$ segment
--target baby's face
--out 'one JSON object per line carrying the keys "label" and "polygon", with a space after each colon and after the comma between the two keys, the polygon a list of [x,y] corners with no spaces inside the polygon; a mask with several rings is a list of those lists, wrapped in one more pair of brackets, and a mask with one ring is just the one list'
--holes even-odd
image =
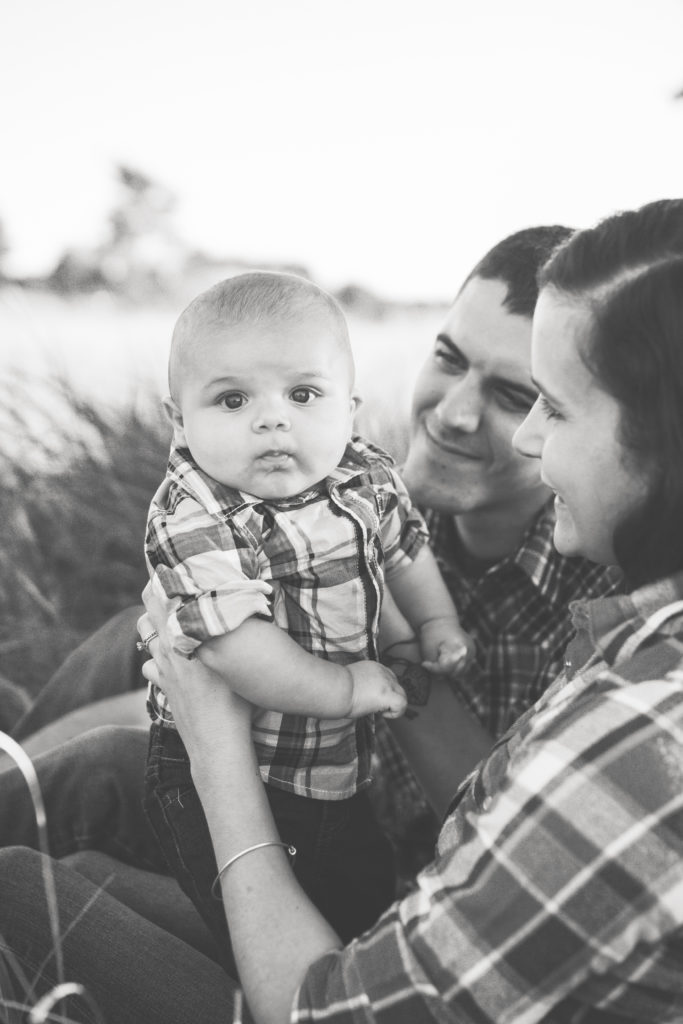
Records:
{"label": "baby's face", "polygon": [[326,477],[338,464],[351,434],[356,401],[352,396],[352,368],[346,351],[323,320],[290,324],[245,324],[217,330],[200,338],[178,391],[179,413],[174,416],[177,443],[187,446],[198,465],[216,481],[261,498],[274,499],[297,495]]}

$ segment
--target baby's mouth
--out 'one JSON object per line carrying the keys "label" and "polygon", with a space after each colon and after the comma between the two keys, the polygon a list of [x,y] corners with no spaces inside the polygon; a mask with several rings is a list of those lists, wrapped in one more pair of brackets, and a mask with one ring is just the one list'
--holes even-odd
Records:
{"label": "baby's mouth", "polygon": [[273,449],[263,453],[258,457],[260,461],[270,464],[284,464],[293,457],[290,452],[278,449]]}

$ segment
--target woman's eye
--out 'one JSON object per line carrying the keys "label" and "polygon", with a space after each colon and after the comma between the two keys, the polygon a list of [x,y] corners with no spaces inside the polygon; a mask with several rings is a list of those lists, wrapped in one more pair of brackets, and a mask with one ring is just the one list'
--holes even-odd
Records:
{"label": "woman's eye", "polygon": [[304,405],[310,404],[318,394],[309,387],[297,387],[290,393],[290,397],[293,402]]}
{"label": "woman's eye", "polygon": [[242,394],[238,392],[230,392],[219,397],[219,404],[232,411],[239,409],[246,403],[246,397]]}
{"label": "woman's eye", "polygon": [[539,395],[538,402],[539,402],[539,406],[546,419],[560,419],[560,414],[548,401],[543,395]]}

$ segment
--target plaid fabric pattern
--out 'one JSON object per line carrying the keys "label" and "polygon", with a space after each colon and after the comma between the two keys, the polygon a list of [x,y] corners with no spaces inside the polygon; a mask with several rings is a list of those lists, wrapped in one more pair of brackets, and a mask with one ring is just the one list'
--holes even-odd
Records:
{"label": "plaid fabric pattern", "polygon": [[[186,449],[172,450],[166,479],[151,503],[145,548],[152,585],[169,605],[169,631],[176,650],[189,656],[205,639],[226,633],[253,615],[272,619],[311,655],[342,664],[376,656],[375,640],[385,576],[414,557],[427,538],[423,520],[412,504],[387,454],[359,438],[353,438],[334,473],[313,490],[279,502],[262,500],[216,483],[199,469]],[[300,795],[325,799],[344,799],[369,784],[373,720],[322,720],[262,710],[254,720],[254,740],[264,781]],[[150,710],[155,719],[172,726],[172,712],[162,691],[150,686]]]}
{"label": "plaid fabric pattern", "polygon": [[441,831],[435,863],[419,875],[417,889],[383,916],[373,930],[341,952],[328,955],[310,967],[292,1010],[291,1022],[418,1024],[449,1021],[471,1024],[564,1024],[683,1021],[683,574],[625,597],[612,597],[575,606],[573,653],[591,651],[588,662],[577,672],[571,667],[501,740],[457,795]]}
{"label": "plaid fabric pattern", "polygon": [[[493,737],[499,737],[537,700],[562,669],[565,649],[574,631],[567,609],[574,599],[590,599],[614,593],[620,586],[620,574],[613,568],[600,566],[581,558],[566,558],[558,554],[553,544],[554,512],[551,498],[531,525],[516,553],[475,575],[468,573],[452,517],[425,511],[431,546],[458,612],[462,626],[475,640],[476,654],[470,666],[453,685],[458,696]],[[420,789],[386,725],[380,721],[377,734],[377,749],[383,772],[390,779],[394,797],[402,807],[420,809],[427,807]]]}

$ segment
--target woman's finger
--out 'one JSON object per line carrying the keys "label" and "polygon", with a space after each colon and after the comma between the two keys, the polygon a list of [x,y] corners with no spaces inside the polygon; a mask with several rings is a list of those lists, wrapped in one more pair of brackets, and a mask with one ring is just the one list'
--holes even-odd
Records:
{"label": "woman's finger", "polygon": [[160,631],[167,618],[170,608],[170,604],[167,599],[154,588],[150,581],[143,590],[142,597],[146,612],[153,627]]}
{"label": "woman's finger", "polygon": [[142,666],[141,671],[144,678],[148,681],[160,686],[159,668],[155,660],[153,658],[146,661]]}
{"label": "woman's finger", "polygon": [[149,634],[154,630],[149,616],[146,612],[141,615],[137,621],[137,630],[141,639]]}

